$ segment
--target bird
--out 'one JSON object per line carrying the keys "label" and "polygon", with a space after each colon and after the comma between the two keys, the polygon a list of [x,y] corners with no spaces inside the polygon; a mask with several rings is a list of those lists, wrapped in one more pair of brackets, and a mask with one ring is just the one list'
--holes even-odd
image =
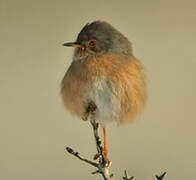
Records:
{"label": "bird", "polygon": [[145,70],[142,64],[133,54],[131,42],[119,31],[106,21],[97,20],[86,24],[79,33],[75,41],[73,42],[64,43],[63,46],[72,47],[74,48],[72,62],[64,76],[61,83],[61,94],[65,108],[72,114],[86,121],[89,113],[92,113],[95,121],[102,127],[103,131],[104,141],[103,154],[106,161],[109,161],[107,155],[108,153],[106,139],[106,125],[111,122],[115,122],[118,124],[123,124],[127,122],[132,122],[140,113],[143,109],[146,103],[146,79]]}

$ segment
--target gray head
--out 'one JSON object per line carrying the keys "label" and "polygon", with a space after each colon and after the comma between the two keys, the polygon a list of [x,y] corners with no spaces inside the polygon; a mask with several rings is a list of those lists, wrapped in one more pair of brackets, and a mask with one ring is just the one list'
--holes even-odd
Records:
{"label": "gray head", "polygon": [[73,46],[79,49],[77,50],[79,51],[75,51],[76,55],[83,56],[98,56],[103,55],[107,53],[118,53],[116,54],[122,55],[126,57],[132,55],[131,43],[130,43],[128,39],[112,26],[106,22],[102,21],[94,21],[94,22],[86,24],[83,28],[78,35],[76,42],[69,43],[65,43],[64,46]]}

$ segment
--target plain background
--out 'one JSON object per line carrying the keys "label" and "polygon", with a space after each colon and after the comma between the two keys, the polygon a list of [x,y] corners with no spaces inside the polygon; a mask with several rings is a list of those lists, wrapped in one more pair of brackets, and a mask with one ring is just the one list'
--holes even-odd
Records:
{"label": "plain background", "polygon": [[194,180],[196,176],[196,98],[195,94],[196,90],[196,22],[196,2],[188,0],[149,0],[109,1],[99,0],[75,1],[57,0],[53,1],[45,0],[0,0],[0,179],[5,180],[35,180],[96,179],[101,179],[101,176],[93,176],[89,173],[95,169],[64,152],[65,146],[69,145],[77,150],[87,158],[91,158],[96,153],[91,128],[89,124],[71,116],[63,107],[60,96],[60,82],[72,59],[72,49],[63,47],[62,43],[74,40],[82,27],[88,22],[99,19],[108,21],[130,39],[133,44],[134,55],[142,61],[146,68],[148,76],[148,103],[140,118],[131,125],[121,127],[111,124],[108,128],[108,136],[109,156],[112,163],[112,170],[115,174],[115,179],[120,179],[125,168],[137,180],[150,180],[155,179],[154,175],[167,171],[166,180]]}

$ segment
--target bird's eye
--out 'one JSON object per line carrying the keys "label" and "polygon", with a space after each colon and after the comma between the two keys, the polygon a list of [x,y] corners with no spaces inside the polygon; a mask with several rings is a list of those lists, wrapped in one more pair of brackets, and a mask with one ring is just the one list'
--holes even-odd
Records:
{"label": "bird's eye", "polygon": [[95,40],[91,40],[88,42],[88,46],[91,47],[95,47],[96,43]]}

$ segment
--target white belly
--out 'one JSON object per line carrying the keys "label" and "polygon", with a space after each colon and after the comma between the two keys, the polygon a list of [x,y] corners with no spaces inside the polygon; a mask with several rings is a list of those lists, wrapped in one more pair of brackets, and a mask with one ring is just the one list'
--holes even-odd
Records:
{"label": "white belly", "polygon": [[95,113],[95,120],[99,123],[104,127],[108,122],[114,121],[118,122],[120,118],[120,113],[121,109],[120,100],[118,99],[117,98],[115,94],[115,89],[114,85],[103,78],[95,79],[95,81],[93,82],[89,92],[85,97],[87,101],[93,101],[97,107],[97,109]]}

